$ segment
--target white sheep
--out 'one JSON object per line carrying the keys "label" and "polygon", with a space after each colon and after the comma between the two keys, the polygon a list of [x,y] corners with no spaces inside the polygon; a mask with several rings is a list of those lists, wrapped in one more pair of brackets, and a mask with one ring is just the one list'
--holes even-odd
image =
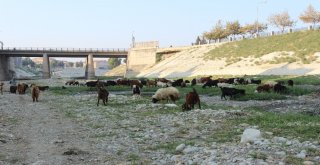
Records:
{"label": "white sheep", "polygon": [[275,81],[270,81],[272,80],[266,82],[263,84],[267,84],[271,86],[272,87],[278,83]]}
{"label": "white sheep", "polygon": [[155,103],[161,100],[167,100],[167,103],[169,99],[174,102],[179,99],[179,91],[174,87],[168,87],[166,88],[162,88],[158,89],[154,95],[152,97],[152,102]]}
{"label": "white sheep", "polygon": [[168,84],[163,82],[158,81],[157,83],[157,87],[162,87],[160,88],[168,87]]}
{"label": "white sheep", "polygon": [[224,87],[233,88],[234,86],[234,85],[226,83],[217,83],[217,86],[220,87]]}

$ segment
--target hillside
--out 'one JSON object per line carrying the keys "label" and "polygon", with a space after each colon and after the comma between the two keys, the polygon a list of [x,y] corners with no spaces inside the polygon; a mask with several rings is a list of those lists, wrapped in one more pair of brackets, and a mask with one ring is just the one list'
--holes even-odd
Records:
{"label": "hillside", "polygon": [[159,62],[155,65],[142,71],[141,73],[136,76],[141,77],[186,77],[204,75],[245,75],[293,75],[316,74],[320,74],[320,46],[319,48],[320,42],[320,31],[306,31],[263,38],[251,39],[228,43],[212,44],[207,45],[193,46]]}

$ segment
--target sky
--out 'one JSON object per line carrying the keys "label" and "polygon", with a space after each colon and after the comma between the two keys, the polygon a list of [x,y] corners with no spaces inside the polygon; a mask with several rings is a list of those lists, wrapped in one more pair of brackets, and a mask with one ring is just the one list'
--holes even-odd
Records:
{"label": "sky", "polygon": [[297,21],[296,28],[306,26],[298,19],[300,14],[311,4],[316,10],[320,11],[320,0],[0,0],[0,41],[4,42],[4,47],[26,47],[81,48],[129,48],[132,40],[132,34],[137,42],[142,41],[159,41],[159,47],[178,46],[183,46],[190,45],[195,41],[196,37],[205,31],[209,31],[215,25],[218,20],[225,22],[238,20],[241,24],[253,23],[258,18],[259,22],[267,23],[267,19],[271,14],[275,14],[287,11],[293,20]]}

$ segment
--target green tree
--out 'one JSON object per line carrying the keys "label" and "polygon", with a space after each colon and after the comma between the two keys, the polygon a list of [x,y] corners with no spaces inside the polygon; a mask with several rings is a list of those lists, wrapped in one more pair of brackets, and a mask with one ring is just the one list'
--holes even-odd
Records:
{"label": "green tree", "polygon": [[267,25],[262,23],[255,22],[252,24],[248,24],[244,26],[239,29],[239,33],[244,36],[244,35],[249,34],[252,36],[255,34],[265,31],[267,29]]}
{"label": "green tree", "polygon": [[109,58],[108,63],[109,68],[113,69],[114,68],[120,65],[121,63],[121,59],[117,58]]}
{"label": "green tree", "polygon": [[23,58],[22,61],[22,65],[25,66],[29,66],[34,68],[36,65],[31,59],[32,58],[27,57],[25,58]]}
{"label": "green tree", "polygon": [[83,67],[83,62],[82,61],[74,63],[76,64],[76,67]]}
{"label": "green tree", "polygon": [[219,40],[227,37],[228,35],[226,30],[223,25],[221,20],[219,20],[211,31],[213,40]]}
{"label": "green tree", "polygon": [[239,34],[241,33],[240,30],[241,26],[239,22],[240,21],[235,20],[237,21],[231,22],[227,22],[226,25],[226,32],[228,36],[231,35],[234,37],[234,36]]}
{"label": "green tree", "polygon": [[72,62],[67,62],[67,66],[70,67],[74,67],[74,63]]}
{"label": "green tree", "polygon": [[320,22],[320,12],[316,11],[312,5],[309,5],[306,10],[305,10],[303,14],[301,14],[299,18],[305,23],[312,23],[314,28],[316,24]]}
{"label": "green tree", "polygon": [[209,42],[210,44],[213,39],[214,41],[213,37],[212,32],[204,32],[203,34],[204,38],[206,38]]}

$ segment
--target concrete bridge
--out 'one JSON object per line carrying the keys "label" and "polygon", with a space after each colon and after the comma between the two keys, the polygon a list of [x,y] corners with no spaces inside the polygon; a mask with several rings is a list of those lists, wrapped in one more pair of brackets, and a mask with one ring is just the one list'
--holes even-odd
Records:
{"label": "concrete bridge", "polygon": [[88,79],[92,79],[95,77],[95,73],[93,61],[93,58],[127,58],[128,54],[128,49],[95,49],[91,48],[87,49],[73,48],[0,48],[0,80],[7,80],[11,79],[15,70],[12,57],[43,57],[43,69],[42,67],[43,78],[50,78],[50,71],[49,58],[52,57],[80,58],[86,58],[86,66],[85,77]]}
{"label": "concrete bridge", "polygon": [[127,58],[126,69],[125,77],[135,77],[140,71],[153,66],[156,62],[157,55],[163,54],[167,54],[179,52],[190,47],[159,48],[159,44],[158,41],[151,41],[149,42],[137,42],[133,44],[131,48],[127,49],[92,49],[58,48],[2,48],[2,50],[0,46],[0,80],[8,80],[12,78],[14,71],[13,57],[43,57],[43,78],[50,78],[50,71],[49,58],[51,57],[86,58],[86,66],[85,77],[88,79],[95,79],[95,73],[93,61],[93,58]]}

